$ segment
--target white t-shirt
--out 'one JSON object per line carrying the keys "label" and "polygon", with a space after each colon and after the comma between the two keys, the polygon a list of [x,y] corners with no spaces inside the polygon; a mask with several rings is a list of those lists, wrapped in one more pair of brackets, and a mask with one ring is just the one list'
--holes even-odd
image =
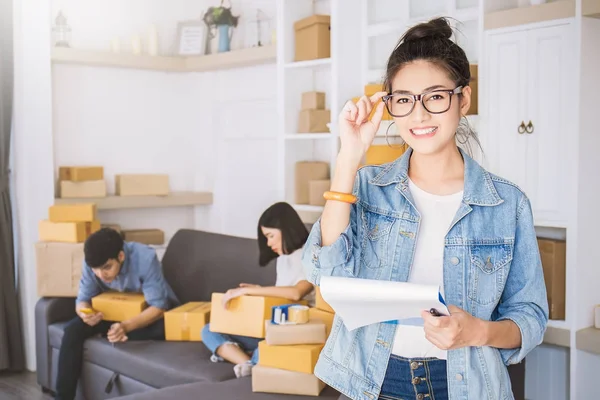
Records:
{"label": "white t-shirt", "polygon": [[[416,248],[408,282],[422,284],[439,285],[442,293],[444,293],[443,282],[443,262],[445,237],[461,203],[463,195],[462,191],[449,195],[440,196],[428,193],[418,187],[409,179],[409,188],[414,199],[415,205],[421,216],[421,221],[417,238]],[[440,359],[447,359],[447,352],[439,349],[425,338],[424,328],[417,326],[398,325],[392,349],[393,354],[407,358],[422,357],[436,357]]]}
{"label": "white t-shirt", "polygon": [[[275,286],[294,286],[299,282],[303,280],[307,280],[302,263],[302,248],[301,248],[288,255],[285,254],[278,256],[276,263],[276,281]],[[308,302],[311,307],[315,305],[315,292],[314,289],[303,298],[308,301]]]}

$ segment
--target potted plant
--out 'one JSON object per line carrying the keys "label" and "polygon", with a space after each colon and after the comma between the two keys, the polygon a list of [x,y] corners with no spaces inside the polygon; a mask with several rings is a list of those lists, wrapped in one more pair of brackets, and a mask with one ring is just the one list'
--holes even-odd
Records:
{"label": "potted plant", "polygon": [[218,7],[210,7],[205,14],[203,18],[204,21],[208,27],[209,31],[208,40],[212,39],[218,35],[218,52],[225,52],[230,50],[230,47],[233,30],[238,24],[239,16],[234,16],[231,9],[232,9],[231,3],[229,1],[229,7],[224,6],[224,0],[221,0],[221,5]]}

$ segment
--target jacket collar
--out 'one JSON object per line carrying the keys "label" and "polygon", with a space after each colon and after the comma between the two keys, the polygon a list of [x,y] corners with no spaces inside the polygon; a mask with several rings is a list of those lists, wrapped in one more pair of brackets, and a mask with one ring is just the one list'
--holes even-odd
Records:
{"label": "jacket collar", "polygon": [[[465,166],[463,203],[482,206],[493,206],[501,204],[503,201],[496,190],[489,173],[459,147]],[[412,148],[408,148],[404,154],[394,162],[390,164],[377,175],[368,182],[378,186],[385,186],[396,183],[404,189],[408,190],[408,172],[409,162],[412,152]]]}

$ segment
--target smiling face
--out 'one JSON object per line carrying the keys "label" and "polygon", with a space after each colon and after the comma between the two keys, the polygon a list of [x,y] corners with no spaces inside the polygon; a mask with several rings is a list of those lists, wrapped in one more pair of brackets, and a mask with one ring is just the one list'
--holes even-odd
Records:
{"label": "smiling face", "polygon": [[260,227],[263,234],[267,240],[267,246],[271,248],[276,254],[281,255],[283,254],[282,234],[281,230],[274,228]]}
{"label": "smiling face", "polygon": [[[388,107],[406,107],[410,110],[412,100],[410,94],[422,94],[428,92],[423,98],[427,110],[420,101],[414,102],[414,106],[409,114],[403,117],[393,117],[398,128],[398,132],[402,138],[413,150],[417,154],[431,155],[445,152],[456,148],[455,135],[462,115],[466,113],[470,104],[470,87],[466,86],[462,89],[462,95],[448,93],[456,88],[456,84],[450,79],[445,71],[430,62],[422,60],[418,60],[404,65],[396,74],[391,81],[391,88],[394,95],[389,101]],[[445,109],[449,101],[449,108],[444,113],[431,113]]]}

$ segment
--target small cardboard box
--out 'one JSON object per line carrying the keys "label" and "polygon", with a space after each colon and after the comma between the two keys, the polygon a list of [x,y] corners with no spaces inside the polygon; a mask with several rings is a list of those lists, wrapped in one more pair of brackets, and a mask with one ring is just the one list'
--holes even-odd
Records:
{"label": "small cardboard box", "polygon": [[144,295],[140,293],[118,292],[105,292],[93,298],[92,299],[92,308],[96,311],[103,313],[103,319],[107,321],[112,321],[121,322],[132,318],[140,314],[148,306],[144,298]]}
{"label": "small cardboard box", "polygon": [[319,320],[309,320],[309,322],[301,324],[274,324],[270,321],[265,321],[265,327],[266,333],[265,340],[268,345],[288,345],[311,344],[324,344],[327,338],[326,331],[326,327],[325,323]]}
{"label": "small cardboard box", "polygon": [[98,180],[94,181],[85,181],[81,182],[67,181],[60,181],[60,198],[99,198],[106,197],[107,193],[106,182],[103,180]]}
{"label": "small cardboard box", "polygon": [[39,236],[39,240],[45,242],[55,242],[78,243],[84,242],[90,235],[100,229],[100,221],[82,222],[52,222],[47,220],[43,220],[38,223]]}
{"label": "small cardboard box", "polygon": [[287,394],[295,395],[318,396],[326,385],[313,374],[309,374],[256,365],[252,370],[252,391],[257,392]]}
{"label": "small cardboard box", "polygon": [[301,61],[325,58],[329,58],[331,53],[330,26],[330,15],[312,15],[312,16],[299,20],[294,23],[295,39],[295,61]]}
{"label": "small cardboard box", "polygon": [[119,196],[150,196],[154,195],[159,196],[164,196],[168,195],[170,191],[169,184],[169,176],[165,174],[120,174],[115,176],[115,193]]}
{"label": "small cardboard box", "polygon": [[60,204],[54,205],[49,208],[49,221],[54,222],[90,222],[98,219],[97,216],[97,206],[93,203],[80,203],[78,204]]}
{"label": "small cardboard box", "polygon": [[319,286],[315,287],[315,308],[332,313],[336,313],[335,312],[331,306],[326,302],[325,301],[321,295],[320,290]]}
{"label": "small cardboard box", "polygon": [[164,232],[159,229],[141,229],[137,230],[123,230],[122,233],[125,241],[141,243],[151,245],[159,245],[164,244]]}
{"label": "small cardboard box", "polygon": [[320,353],[325,344],[310,344],[279,346],[272,346],[267,344],[265,340],[259,343],[259,365],[269,367],[311,374],[314,372],[314,368],[318,360]]}
{"label": "small cardboard box", "polygon": [[325,105],[326,94],[323,92],[312,91],[303,93],[302,92],[301,109],[304,110],[312,109],[317,110],[325,110],[326,106]]}
{"label": "small cardboard box", "polygon": [[[215,332],[261,338],[265,338],[265,320],[271,320],[271,310],[273,306],[281,305],[290,303],[289,300],[281,298],[257,296],[241,296],[230,301],[228,309],[225,309],[222,305],[223,293],[213,293],[211,299],[210,331]],[[298,303],[307,304],[302,301]]]}
{"label": "small cardboard box", "polygon": [[365,165],[379,165],[392,162],[401,156],[405,152],[408,147],[407,145],[395,145],[392,147],[387,145],[371,145],[367,151],[365,157]]}
{"label": "small cardboard box", "polygon": [[309,110],[301,110],[299,114],[298,127],[298,133],[324,133],[329,131],[327,125],[330,121],[330,110],[323,110],[311,109]]}
{"label": "small cardboard box", "polygon": [[309,182],[313,180],[323,180],[330,179],[329,164],[325,162],[315,161],[301,161],[296,163],[295,170],[295,204],[309,204]]}
{"label": "small cardboard box", "polygon": [[538,243],[547,293],[547,299],[549,307],[549,317],[553,320],[565,320],[566,292],[566,241],[538,238]]}
{"label": "small cardboard box", "polygon": [[334,320],[335,314],[322,310],[315,308],[309,308],[309,316],[310,320],[319,320],[325,323],[326,327],[326,334],[328,337],[331,332]]}
{"label": "small cardboard box", "polygon": [[37,292],[39,297],[77,297],[84,258],[83,243],[61,243],[39,242],[35,244],[36,253],[37,285]]}
{"label": "small cardboard box", "polygon": [[63,166],[59,168],[59,181],[71,181],[75,182],[92,181],[98,181],[104,179],[104,170],[102,166]]}
{"label": "small cardboard box", "polygon": [[468,84],[471,88],[471,102],[470,107],[466,114],[467,115],[474,115],[478,114],[478,64],[470,64],[471,82]]}
{"label": "small cardboard box", "polygon": [[185,304],[164,313],[165,331],[165,336],[167,341],[201,341],[201,329],[209,322],[210,318],[211,302],[189,302]]}
{"label": "small cardboard box", "polygon": [[326,202],[325,198],[323,196],[324,192],[329,191],[331,184],[331,180],[310,180],[309,183],[309,204],[317,206],[324,206]]}

